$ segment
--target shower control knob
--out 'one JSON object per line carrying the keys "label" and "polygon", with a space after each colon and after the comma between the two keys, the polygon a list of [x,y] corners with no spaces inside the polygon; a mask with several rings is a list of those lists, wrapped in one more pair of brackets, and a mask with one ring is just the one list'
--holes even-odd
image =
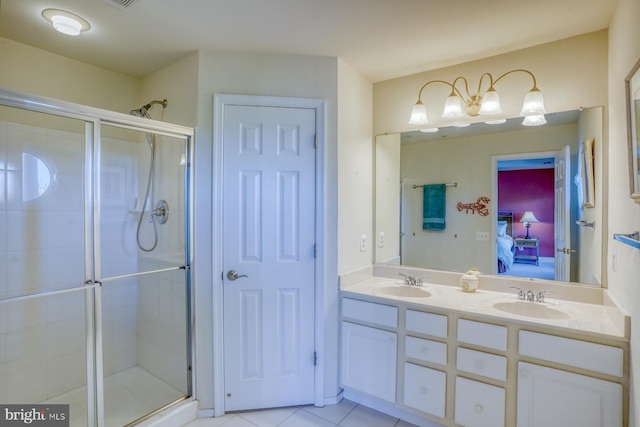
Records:
{"label": "shower control knob", "polygon": [[230,281],[234,281],[238,279],[243,277],[248,278],[248,276],[246,275],[240,275],[234,270],[229,270],[227,274],[227,277]]}

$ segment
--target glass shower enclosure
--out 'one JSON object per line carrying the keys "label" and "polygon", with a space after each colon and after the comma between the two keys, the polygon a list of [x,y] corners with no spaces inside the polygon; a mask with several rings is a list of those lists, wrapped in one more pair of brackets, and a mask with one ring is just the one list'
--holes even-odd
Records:
{"label": "glass shower enclosure", "polygon": [[191,161],[193,129],[0,89],[0,405],[29,410],[36,405],[69,405],[67,415],[71,427],[132,425],[167,407],[190,398],[192,378],[191,361]]}

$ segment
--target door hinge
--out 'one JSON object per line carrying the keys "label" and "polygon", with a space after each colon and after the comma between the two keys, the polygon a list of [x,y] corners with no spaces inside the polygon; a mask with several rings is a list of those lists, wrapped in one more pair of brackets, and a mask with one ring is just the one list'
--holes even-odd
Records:
{"label": "door hinge", "polygon": [[314,366],[317,366],[317,352],[314,351],[313,355],[314,361]]}
{"label": "door hinge", "polygon": [[314,135],[314,148],[318,149],[318,135],[316,132]]}

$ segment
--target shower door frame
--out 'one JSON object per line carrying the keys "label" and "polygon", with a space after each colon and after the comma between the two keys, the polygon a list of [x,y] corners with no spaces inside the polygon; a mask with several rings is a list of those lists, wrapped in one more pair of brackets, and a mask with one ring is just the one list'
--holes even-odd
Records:
{"label": "shower door frame", "polygon": [[185,369],[187,376],[187,392],[185,396],[143,416],[141,420],[146,419],[183,400],[194,399],[195,370],[194,365],[194,316],[192,308],[193,294],[192,279],[193,225],[193,149],[194,129],[187,127],[134,116],[7,89],[0,87],[0,105],[45,114],[79,120],[85,123],[85,150],[84,159],[85,205],[84,234],[85,246],[84,255],[85,281],[84,286],[36,293],[0,300],[1,304],[68,293],[85,292],[86,343],[87,347],[87,421],[89,426],[104,427],[104,405],[102,339],[102,282],[149,274],[145,272],[102,279],[99,259],[95,249],[100,247],[100,153],[102,125],[170,137],[183,140],[185,144],[185,257],[183,266],[152,271],[155,273],[169,271],[185,270],[186,312],[187,359]]}

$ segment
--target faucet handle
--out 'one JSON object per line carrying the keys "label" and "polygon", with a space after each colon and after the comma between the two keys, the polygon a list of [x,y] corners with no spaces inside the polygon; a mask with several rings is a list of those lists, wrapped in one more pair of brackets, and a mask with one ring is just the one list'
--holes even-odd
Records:
{"label": "faucet handle", "polygon": [[547,293],[553,293],[553,291],[549,290],[542,290],[540,291],[539,291],[536,297],[536,301],[542,303],[544,302],[544,294]]}
{"label": "faucet handle", "polygon": [[523,300],[525,299],[525,295],[524,291],[520,288],[518,287],[512,286],[509,288],[517,290],[517,296],[519,300]]}
{"label": "faucet handle", "polygon": [[533,291],[529,290],[528,290],[526,294],[526,300],[531,302],[535,301],[535,295]]}

